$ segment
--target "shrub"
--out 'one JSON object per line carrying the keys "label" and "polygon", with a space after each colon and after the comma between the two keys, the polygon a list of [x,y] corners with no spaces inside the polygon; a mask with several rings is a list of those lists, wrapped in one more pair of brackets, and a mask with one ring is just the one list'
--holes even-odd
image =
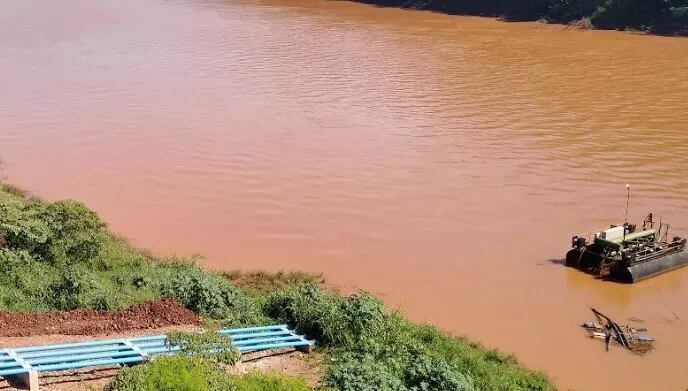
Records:
{"label": "shrub", "polygon": [[15,268],[28,263],[33,262],[33,258],[31,256],[27,251],[23,250],[14,251],[9,249],[0,248],[0,273],[4,274],[8,273]]}
{"label": "shrub", "polygon": [[224,319],[233,324],[244,324],[256,318],[257,311],[253,307],[248,297],[221,275],[210,272],[204,271],[194,264],[181,264],[170,268],[169,275],[161,286],[161,294],[166,297],[176,298],[188,308],[200,314],[209,316],[218,319]]}
{"label": "shrub", "polygon": [[106,387],[105,391],[210,391],[231,390],[230,378],[222,368],[215,362],[204,358],[181,355],[175,355],[155,358],[150,362],[143,365],[121,369],[115,377]]}
{"label": "shrub", "polygon": [[38,218],[47,224],[49,232],[48,238],[42,249],[43,257],[54,262],[62,262],[68,264],[82,263],[91,260],[97,256],[106,238],[105,225],[97,214],[78,202],[66,200],[48,204],[45,208],[42,208]]}
{"label": "shrub", "polygon": [[554,20],[564,22],[578,21],[588,19],[593,14],[601,2],[603,0],[555,0],[549,10],[549,16]]}
{"label": "shrub", "polygon": [[232,365],[239,361],[240,353],[234,345],[231,338],[214,331],[207,331],[202,333],[192,333],[176,332],[168,334],[166,341],[166,345],[171,346],[177,346],[181,347],[180,354],[205,358],[219,363]]}
{"label": "shrub", "polygon": [[386,329],[391,317],[380,300],[365,292],[360,292],[348,297],[343,297],[333,292],[323,290],[312,284],[306,284],[296,290],[275,293],[269,297],[264,308],[267,315],[286,323],[317,340],[320,344],[331,347],[352,349],[363,341],[369,341],[379,339]]}
{"label": "shrub", "polygon": [[483,390],[510,391],[520,391],[555,390],[545,375],[540,373],[530,371],[522,367],[513,356],[505,356],[493,350],[488,350],[476,344],[471,343],[462,338],[455,337],[442,333],[432,326],[428,325],[414,325],[410,327],[412,338],[418,341],[431,356],[440,358],[451,364],[461,373],[470,374],[475,384],[476,389]]}
{"label": "shrub", "polygon": [[406,371],[406,384],[411,391],[474,391],[475,387],[470,376],[465,376],[459,372],[446,361],[428,356],[423,355],[416,357]]}
{"label": "shrub", "polygon": [[398,375],[385,363],[368,354],[359,355],[353,354],[344,354],[336,358],[335,362],[325,376],[326,383],[342,391],[406,391],[407,389]]}
{"label": "shrub", "polygon": [[287,272],[281,271],[275,273],[271,273],[263,271],[251,272],[244,272],[236,270],[223,273],[224,276],[237,286],[256,295],[267,294],[275,291],[292,289],[305,284],[321,284],[325,281],[321,274],[311,274],[299,271],[291,271]]}
{"label": "shrub", "polygon": [[584,17],[579,19],[573,20],[569,23],[569,25],[575,28],[583,30],[589,30],[594,28],[594,26],[591,21],[591,19],[587,17]]}
{"label": "shrub", "polygon": [[104,224],[97,215],[82,204],[74,201],[60,201],[53,203],[46,203],[39,201],[31,201],[5,193],[0,199],[0,232],[6,240],[6,246],[11,249],[26,251],[39,260],[55,263],[66,263],[70,264],[84,262],[96,256],[106,235]]}
{"label": "shrub", "polygon": [[271,374],[250,373],[243,376],[233,376],[229,374],[215,361],[203,357],[183,355],[172,355],[174,356],[158,357],[143,365],[120,370],[112,381],[106,386],[105,391],[307,391],[311,390],[303,379]]}
{"label": "shrub", "polygon": [[[27,198],[29,197],[29,193],[25,190],[19,187],[9,184],[4,183],[0,183],[0,190],[1,190],[9,194],[19,198]],[[0,168],[1,166],[1,161],[0,163]]]}
{"label": "shrub", "polygon": [[51,286],[53,307],[54,307],[60,310],[73,310],[83,306],[82,295],[89,288],[88,283],[85,279],[84,275],[75,270],[71,270],[65,272],[58,281]]}
{"label": "shrub", "polygon": [[231,382],[231,391],[308,391],[312,390],[303,379],[274,374],[249,373],[240,377],[234,377]]}
{"label": "shrub", "polygon": [[668,3],[663,0],[606,0],[600,5],[592,16],[592,22],[597,26],[605,28],[647,28],[651,26],[664,18],[668,12]]}
{"label": "shrub", "polygon": [[5,246],[10,249],[26,251],[34,256],[40,255],[39,249],[43,246],[48,239],[49,234],[49,230],[46,223],[39,218],[41,208],[42,210],[42,205],[36,202],[28,202],[17,197],[6,194],[2,194],[0,198],[0,233],[4,238],[6,242]]}

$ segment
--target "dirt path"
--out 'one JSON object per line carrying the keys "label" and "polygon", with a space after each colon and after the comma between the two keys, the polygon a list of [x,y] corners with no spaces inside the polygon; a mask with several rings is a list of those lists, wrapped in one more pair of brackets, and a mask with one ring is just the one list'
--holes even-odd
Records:
{"label": "dirt path", "polygon": [[137,305],[129,309],[120,311],[104,311],[80,310],[64,312],[32,313],[0,312],[0,337],[23,337],[39,335],[59,334],[64,335],[99,335],[129,331],[144,330],[177,325],[200,325],[202,321],[200,317],[175,300],[165,299]]}

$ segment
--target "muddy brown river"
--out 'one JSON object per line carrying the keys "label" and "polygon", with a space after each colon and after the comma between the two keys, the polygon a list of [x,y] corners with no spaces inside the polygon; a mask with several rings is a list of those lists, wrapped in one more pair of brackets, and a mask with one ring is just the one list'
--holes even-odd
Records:
{"label": "muddy brown river", "polygon": [[[0,154],[3,177],[48,199],[70,197],[82,200],[102,214],[114,230],[141,246],[163,253],[202,254],[206,265],[219,268],[320,270],[338,287],[370,289],[414,318],[516,354],[527,366],[548,371],[560,387],[584,390],[685,390],[688,386],[688,270],[675,271],[632,286],[599,281],[560,265],[573,234],[624,220],[625,183],[632,184],[631,217],[640,221],[649,210],[671,223],[675,234],[688,234],[688,39],[646,36],[614,32],[585,32],[534,23],[503,23],[496,20],[377,8],[353,3],[318,0],[66,0],[60,1],[4,0],[0,14]],[[602,343],[587,339],[578,324],[591,317],[590,305],[622,321],[639,317],[657,340],[656,351],[642,358],[616,348],[606,354]]]}

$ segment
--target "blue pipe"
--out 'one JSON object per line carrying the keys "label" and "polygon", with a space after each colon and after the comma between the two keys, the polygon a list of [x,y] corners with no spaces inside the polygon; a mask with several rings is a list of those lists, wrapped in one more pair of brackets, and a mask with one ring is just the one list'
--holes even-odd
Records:
{"label": "blue pipe", "polygon": [[[299,340],[301,339],[301,337],[292,335],[287,335],[285,336],[280,336],[274,337],[268,336],[265,338],[261,338],[245,339],[237,341],[233,341],[233,345],[238,346],[260,342],[278,341]],[[159,342],[152,342],[136,344],[135,346],[143,350],[156,347],[164,346],[166,345],[164,341]]]}
{"label": "blue pipe", "polygon": [[106,352],[83,355],[78,355],[54,357],[33,359],[25,360],[29,365],[34,366],[48,364],[64,363],[78,361],[85,361],[97,359],[108,358],[127,357],[134,356],[141,357],[141,354],[132,350],[124,352]]}
{"label": "blue pipe", "polygon": [[16,368],[18,369],[4,370],[0,370],[0,376],[8,376],[20,374],[29,372],[29,370],[24,368]]}
{"label": "blue pipe", "polygon": [[[35,371],[40,372],[109,365],[141,363],[147,359],[142,354],[146,355],[163,354],[170,354],[180,350],[180,346],[166,346],[167,335],[158,335],[126,339],[93,341],[53,345],[24,347],[13,350],[29,366],[25,368],[4,350],[0,350],[0,376],[7,376]],[[309,341],[287,329],[286,325],[266,326],[220,330],[221,334],[230,336],[234,344],[240,352],[245,352],[287,347],[295,347],[313,345],[316,341]]]}
{"label": "blue pipe", "polygon": [[[246,334],[228,335],[234,341],[249,339],[266,336],[280,336],[289,337],[294,335],[287,331],[273,331],[269,332],[259,332],[250,334]],[[166,343],[167,336],[163,336],[159,336],[139,338],[130,340],[135,344],[140,347],[145,346],[153,346]]]}
{"label": "blue pipe", "polygon": [[24,353],[29,352],[50,350],[65,349],[88,346],[121,345],[119,346],[123,345],[123,341],[121,340],[107,340],[93,341],[73,343],[54,345],[36,346],[17,348],[13,350],[18,353]]}
{"label": "blue pipe", "polygon": [[84,353],[86,354],[91,353],[105,352],[109,351],[113,352],[126,351],[131,351],[131,347],[124,345],[118,346],[104,346],[86,347],[79,349],[70,349],[55,351],[54,350],[46,352],[31,352],[27,354],[21,354],[21,357],[26,360],[35,358],[48,357],[62,355],[68,355]]}
{"label": "blue pipe", "polygon": [[[300,337],[295,336],[290,338],[267,338],[248,341],[244,341],[234,344],[240,352],[242,347],[247,348],[253,349],[252,345],[257,345],[265,343],[279,342],[284,343],[292,343],[301,342],[304,340]],[[144,353],[148,354],[155,353],[163,351],[177,351],[181,348],[177,346],[157,345],[155,346],[138,346]]]}
{"label": "blue pipe", "polygon": [[0,369],[9,368],[11,368],[21,366],[17,361],[12,361],[14,362],[4,363],[0,363]]}
{"label": "blue pipe", "polygon": [[[98,366],[102,366],[126,364],[142,363],[145,359],[139,356],[139,357],[124,358],[118,359],[99,360],[86,362],[77,362],[66,364],[62,364],[46,365],[34,367],[34,371],[35,370],[43,372],[70,369]],[[28,371],[24,370],[24,374]]]}

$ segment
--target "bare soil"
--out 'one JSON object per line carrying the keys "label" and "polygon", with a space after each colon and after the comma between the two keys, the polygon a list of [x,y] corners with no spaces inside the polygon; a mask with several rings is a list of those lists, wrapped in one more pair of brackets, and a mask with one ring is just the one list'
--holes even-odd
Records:
{"label": "bare soil", "polygon": [[186,308],[176,300],[165,299],[137,305],[127,310],[111,311],[78,310],[74,311],[42,313],[30,313],[0,312],[0,337],[23,337],[54,334],[67,335],[100,335],[130,331],[151,329],[177,325],[201,325],[202,318]]}
{"label": "bare soil", "polygon": [[[22,313],[0,312],[0,348],[76,342],[105,338],[120,338],[143,335],[165,334],[174,331],[199,331],[203,319],[174,300],[160,300],[135,306],[127,310],[119,311],[102,311],[82,310],[63,312],[41,313]],[[241,374],[253,371],[278,373],[304,377],[310,385],[316,387],[320,384],[323,355],[315,353],[307,354],[291,349],[278,349],[269,351],[250,353],[243,355],[240,362],[228,369],[230,373]],[[99,368],[88,368],[79,370],[44,373],[40,374],[40,389],[46,391],[83,391],[102,390],[119,370],[118,366]],[[0,377],[0,391],[21,389],[19,385]]]}
{"label": "bare soil", "polygon": [[303,377],[311,387],[316,388],[321,385],[322,378],[324,367],[324,354],[313,352],[307,354],[302,352],[291,349],[276,349],[272,350],[250,353],[242,355],[240,362],[234,366],[229,368],[229,372],[235,374],[239,375],[251,372],[276,373],[298,377]]}

